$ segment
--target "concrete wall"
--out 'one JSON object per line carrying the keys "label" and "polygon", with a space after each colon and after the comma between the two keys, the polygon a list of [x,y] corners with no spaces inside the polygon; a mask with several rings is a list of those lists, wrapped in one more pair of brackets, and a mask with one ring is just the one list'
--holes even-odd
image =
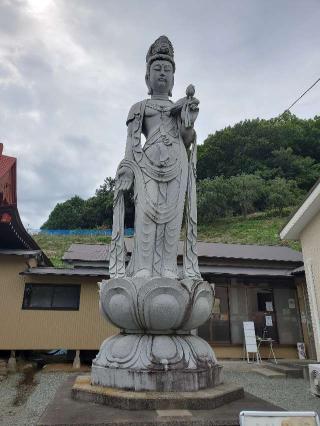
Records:
{"label": "concrete wall", "polygon": [[[0,256],[0,350],[9,349],[53,349],[57,348],[74,349],[98,349],[105,338],[117,333],[117,329],[103,319],[99,313],[98,302],[99,301],[97,279],[93,278],[58,277],[50,276],[40,277],[22,276],[18,273],[26,269],[26,260],[19,256]],[[23,310],[22,306],[25,282],[55,284],[81,284],[80,301],[79,311],[36,310]]]}
{"label": "concrete wall", "polygon": [[305,276],[304,274],[300,274],[295,276],[294,280],[296,285],[298,298],[299,307],[301,323],[303,338],[305,344],[306,352],[308,358],[314,360],[317,358],[316,353],[313,328],[308,294]]}
{"label": "concrete wall", "polygon": [[300,237],[304,259],[307,287],[314,333],[315,346],[317,355],[317,360],[320,361],[320,212],[314,218],[304,229]]}

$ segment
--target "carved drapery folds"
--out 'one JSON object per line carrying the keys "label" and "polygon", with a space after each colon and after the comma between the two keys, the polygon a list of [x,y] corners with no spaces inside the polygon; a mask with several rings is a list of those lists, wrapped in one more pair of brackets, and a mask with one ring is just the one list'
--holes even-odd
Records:
{"label": "carved drapery folds", "polygon": [[[138,218],[137,210],[141,211],[159,227],[157,234],[161,234],[162,239],[169,238],[169,234],[161,233],[161,226],[172,222],[177,215],[181,214],[181,220],[174,223],[174,243],[177,247],[180,234],[182,218],[182,213],[185,206],[185,214],[186,234],[184,243],[183,268],[183,278],[202,279],[200,274],[196,247],[197,241],[197,212],[196,189],[196,140],[194,141],[188,160],[185,148],[178,135],[180,153],[177,161],[166,167],[158,167],[149,161],[141,145],[141,137],[142,123],[146,106],[146,100],[133,106],[129,114],[127,122],[128,126],[128,137],[126,158],[120,163],[118,170],[122,167],[126,167],[132,171],[134,178],[134,196],[136,208],[136,233],[140,234],[146,224],[141,224]],[[133,252],[133,258],[126,274],[124,260],[124,198],[123,191],[117,189],[116,185],[114,200],[113,228],[109,262],[109,269],[110,277],[122,277],[133,274],[130,268],[134,270],[133,263],[138,254]],[[163,183],[167,184],[178,178],[180,189],[177,198],[171,198],[167,193],[167,201],[165,206],[160,206],[153,200],[148,191],[146,183],[149,179],[153,179],[159,186]],[[155,252],[157,247],[156,241],[154,246]],[[140,249],[135,245],[136,252]],[[172,245],[170,240],[167,245]],[[146,147],[148,140],[143,147]]]}

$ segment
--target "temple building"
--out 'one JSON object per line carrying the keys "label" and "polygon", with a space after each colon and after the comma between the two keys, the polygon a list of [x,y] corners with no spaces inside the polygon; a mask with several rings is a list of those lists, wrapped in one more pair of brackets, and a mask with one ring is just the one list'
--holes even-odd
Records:
{"label": "temple building", "polygon": [[[3,148],[0,144],[0,321],[1,325],[0,350],[49,350],[54,349],[83,350],[98,350],[103,339],[119,332],[114,326],[106,322],[99,312],[98,282],[109,276],[109,245],[98,245],[72,244],[63,257],[65,268],[56,268],[25,229],[20,219],[17,206],[16,183],[16,159],[2,154]],[[215,284],[216,294],[212,317],[196,331],[212,345],[218,358],[241,358],[243,353],[243,321],[253,320],[258,337],[266,335],[274,340],[275,353],[278,358],[298,358],[297,343],[304,342],[308,358],[316,357],[311,319],[301,253],[284,246],[242,245],[198,242],[199,267],[203,278]],[[132,239],[125,239],[126,263],[130,259],[132,248]],[[178,267],[182,267],[182,243],[178,255]],[[262,357],[268,355],[268,346],[261,350]]]}

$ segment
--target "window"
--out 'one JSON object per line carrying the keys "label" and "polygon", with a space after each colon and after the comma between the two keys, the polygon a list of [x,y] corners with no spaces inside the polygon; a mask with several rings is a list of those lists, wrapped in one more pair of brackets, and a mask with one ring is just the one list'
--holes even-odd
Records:
{"label": "window", "polygon": [[257,292],[257,310],[261,312],[265,312],[269,310],[267,309],[270,305],[271,307],[273,302],[272,296],[272,292],[270,291],[265,291],[261,292]]}
{"label": "window", "polygon": [[274,290],[271,286],[271,284],[265,283],[250,284],[251,285],[247,287],[248,315],[248,319],[254,322],[256,335],[260,337],[271,338],[278,343],[277,321],[274,302],[273,298]]}
{"label": "window", "polygon": [[22,309],[49,310],[79,310],[80,294],[80,285],[65,285],[43,284],[26,284],[25,288]]}

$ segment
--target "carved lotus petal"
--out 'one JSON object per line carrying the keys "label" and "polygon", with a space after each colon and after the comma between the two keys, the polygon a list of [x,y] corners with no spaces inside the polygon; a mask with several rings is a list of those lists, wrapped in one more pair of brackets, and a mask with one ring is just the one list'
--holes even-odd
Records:
{"label": "carved lotus petal", "polygon": [[114,278],[102,283],[100,291],[100,307],[102,312],[108,320],[118,327],[128,332],[135,332],[142,330],[152,333],[166,333],[173,334],[177,331],[189,331],[202,325],[210,316],[213,304],[214,296],[213,287],[204,281],[180,280],[160,277],[150,279],[142,278]]}
{"label": "carved lotus petal", "polygon": [[159,331],[174,330],[178,329],[181,327],[185,314],[187,308],[190,301],[190,296],[187,290],[183,288],[177,280],[162,278],[154,278],[139,289],[138,296],[138,304],[140,317],[146,329]]}
{"label": "carved lotus petal", "polygon": [[100,288],[100,309],[102,312],[111,323],[120,328],[132,330],[141,329],[137,316],[136,301],[137,303],[135,288],[129,280],[116,278],[108,281],[103,281]]}
{"label": "carved lotus petal", "polygon": [[166,360],[166,361],[175,359],[177,356],[177,352],[178,352],[176,344],[174,340],[169,336],[155,336],[153,340],[152,349],[152,356],[159,362]]}
{"label": "carved lotus petal", "polygon": [[213,350],[207,342],[197,336],[190,335],[186,336],[170,335],[149,335],[135,334],[127,335],[119,334],[109,338],[103,342],[99,353],[93,362],[93,365],[99,366],[119,368],[134,369],[139,371],[151,369],[154,371],[158,370],[163,371],[165,365],[170,369],[195,369],[216,364],[216,359]]}
{"label": "carved lotus petal", "polygon": [[201,282],[197,287],[193,301],[193,305],[190,314],[189,318],[183,326],[183,330],[191,330],[197,328],[207,321],[211,314],[213,306],[214,298],[214,292],[212,286],[206,282]]}
{"label": "carved lotus petal", "polygon": [[136,341],[135,335],[127,335],[125,336],[124,336],[120,339],[115,340],[111,348],[111,353],[112,357],[123,360],[127,360],[132,353],[135,345]]}

